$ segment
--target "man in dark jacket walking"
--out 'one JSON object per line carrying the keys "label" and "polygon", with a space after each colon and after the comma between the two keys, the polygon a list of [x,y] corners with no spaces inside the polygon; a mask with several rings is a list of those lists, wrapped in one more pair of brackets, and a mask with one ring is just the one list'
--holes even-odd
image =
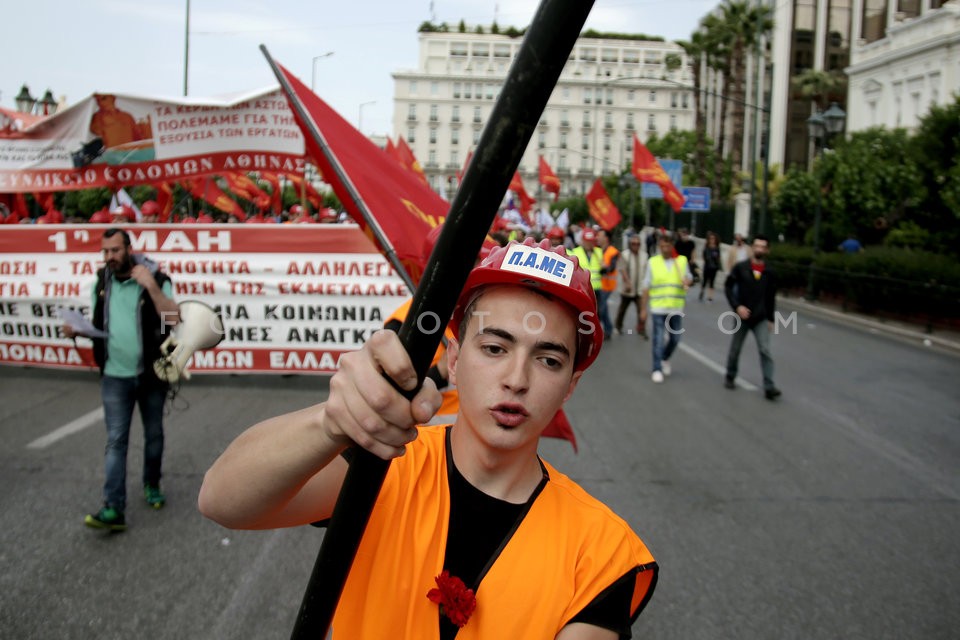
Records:
{"label": "man in dark jacket walking", "polygon": [[772,401],[782,394],[773,381],[774,365],[770,349],[770,333],[773,327],[775,315],[776,277],[764,260],[769,252],[769,241],[764,235],[757,235],[752,242],[752,257],[735,264],[725,282],[726,297],[737,318],[737,323],[728,352],[725,387],[734,390],[741,348],[748,332],[752,332],[756,339],[760,356],[765,398]]}

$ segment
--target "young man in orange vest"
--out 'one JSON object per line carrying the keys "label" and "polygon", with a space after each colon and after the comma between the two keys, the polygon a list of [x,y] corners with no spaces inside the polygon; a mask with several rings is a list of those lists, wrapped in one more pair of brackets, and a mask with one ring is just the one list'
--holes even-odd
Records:
{"label": "young man in orange vest", "polygon": [[629,635],[631,624],[653,594],[658,567],[643,543],[623,520],[536,454],[539,435],[569,396],[603,344],[595,324],[596,304],[590,277],[563,249],[529,241],[497,248],[469,275],[451,322],[456,336],[448,346],[450,380],[460,389],[460,409],[452,426],[416,427],[429,420],[441,401],[431,380],[409,401],[385,379],[385,375],[409,391],[417,384],[410,360],[394,332],[378,332],[360,350],[343,356],[326,403],[265,421],[242,434],[211,467],[204,480],[198,503],[203,514],[231,528],[262,529],[306,524],[329,518],[349,463],[348,447],[359,446],[392,462],[349,575],[333,621],[334,638],[422,640],[506,638],[613,639]]}
{"label": "young man in orange vest", "polygon": [[618,249],[613,245],[608,231],[600,227],[597,231],[597,245],[603,252],[603,259],[601,271],[601,287],[598,299],[599,318],[604,332],[605,339],[609,339],[613,333],[613,326],[608,305],[610,298],[616,289],[618,280],[617,267],[618,258],[620,253]]}

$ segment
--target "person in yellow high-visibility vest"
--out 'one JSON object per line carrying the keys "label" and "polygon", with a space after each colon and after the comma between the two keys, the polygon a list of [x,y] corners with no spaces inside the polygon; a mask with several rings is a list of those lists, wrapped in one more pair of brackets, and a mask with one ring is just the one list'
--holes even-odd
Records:
{"label": "person in yellow high-visibility vest", "polygon": [[651,379],[656,383],[661,383],[673,372],[669,360],[680,341],[680,336],[683,332],[682,323],[683,311],[686,299],[686,292],[693,280],[686,257],[675,254],[673,239],[665,235],[659,239],[659,254],[651,257],[641,286],[642,294],[640,323],[645,324],[648,315],[651,315],[653,368]]}

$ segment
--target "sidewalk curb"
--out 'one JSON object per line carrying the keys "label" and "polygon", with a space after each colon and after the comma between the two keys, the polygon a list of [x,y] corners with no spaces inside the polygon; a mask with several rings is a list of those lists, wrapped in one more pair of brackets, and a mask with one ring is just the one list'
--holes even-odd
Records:
{"label": "sidewalk curb", "polygon": [[799,298],[787,297],[777,295],[777,304],[851,325],[858,326],[925,344],[929,341],[929,346],[937,346],[951,351],[956,355],[960,355],[960,340],[943,337],[918,330],[889,324],[873,319],[824,307]]}

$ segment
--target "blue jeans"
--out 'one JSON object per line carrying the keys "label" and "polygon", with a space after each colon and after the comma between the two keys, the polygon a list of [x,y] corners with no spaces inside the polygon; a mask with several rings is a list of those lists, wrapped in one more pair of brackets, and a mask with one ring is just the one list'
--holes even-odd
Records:
{"label": "blue jeans", "polygon": [[774,365],[770,348],[770,336],[768,322],[761,321],[752,326],[741,320],[739,328],[733,335],[730,346],[727,359],[727,369],[726,376],[730,379],[736,379],[740,354],[746,335],[752,331],[756,339],[760,358],[764,389],[768,390],[776,388],[773,379]]}
{"label": "blue jeans", "polygon": [[653,371],[662,371],[662,361],[669,360],[680,341],[680,336],[682,332],[682,309],[668,314],[651,313],[652,337]]}
{"label": "blue jeans", "polygon": [[141,419],[144,427],[144,455],[143,484],[158,485],[160,480],[164,438],[162,420],[166,391],[164,387],[148,387],[142,384],[139,378],[121,378],[104,375],[101,382],[101,391],[107,435],[105,458],[106,475],[103,493],[105,504],[121,511],[125,510],[126,496],[126,470],[130,428],[135,403],[139,406]]}
{"label": "blue jeans", "polygon": [[612,333],[613,329],[613,325],[608,308],[608,302],[613,291],[595,290],[598,304],[598,315],[605,337],[609,337]]}

